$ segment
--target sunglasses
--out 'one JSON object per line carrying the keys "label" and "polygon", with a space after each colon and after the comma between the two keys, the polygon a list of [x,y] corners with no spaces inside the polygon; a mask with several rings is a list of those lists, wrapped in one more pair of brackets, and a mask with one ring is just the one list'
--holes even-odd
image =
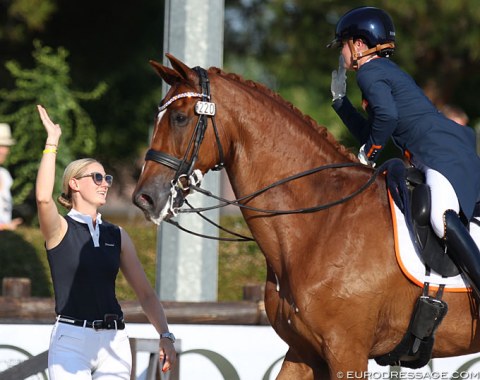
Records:
{"label": "sunglasses", "polygon": [[87,177],[91,177],[97,186],[101,186],[103,182],[104,179],[108,187],[111,187],[113,183],[113,176],[108,174],[104,175],[98,172],[94,172],[80,176],[74,178],[79,179]]}

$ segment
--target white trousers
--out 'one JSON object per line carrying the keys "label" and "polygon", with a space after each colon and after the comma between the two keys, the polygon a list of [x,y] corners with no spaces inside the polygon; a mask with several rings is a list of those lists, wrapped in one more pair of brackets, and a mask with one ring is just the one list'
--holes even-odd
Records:
{"label": "white trousers", "polygon": [[459,202],[457,196],[453,187],[446,177],[437,171],[427,167],[423,168],[425,175],[427,184],[429,185],[431,194],[431,226],[438,237],[443,238],[445,233],[444,218],[444,212],[450,209],[453,210],[458,214],[460,210]]}
{"label": "white trousers", "polygon": [[63,323],[56,322],[52,330],[48,358],[48,371],[50,380],[89,380],[93,379],[110,380],[129,380],[132,363],[132,356],[129,341],[126,330],[94,330],[93,328],[74,326]]}

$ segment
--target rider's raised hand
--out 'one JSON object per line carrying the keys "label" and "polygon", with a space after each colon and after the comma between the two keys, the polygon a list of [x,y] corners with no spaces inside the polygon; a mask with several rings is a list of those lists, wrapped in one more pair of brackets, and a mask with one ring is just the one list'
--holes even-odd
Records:
{"label": "rider's raised hand", "polygon": [[343,98],[346,94],[346,75],[345,62],[343,57],[340,53],[339,60],[339,65],[338,70],[332,71],[331,91],[332,95],[332,101]]}

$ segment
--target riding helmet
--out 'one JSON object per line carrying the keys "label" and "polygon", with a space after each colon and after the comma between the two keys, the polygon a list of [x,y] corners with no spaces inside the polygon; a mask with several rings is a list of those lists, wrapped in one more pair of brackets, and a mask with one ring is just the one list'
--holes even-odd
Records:
{"label": "riding helmet", "polygon": [[[340,47],[343,41],[352,38],[362,38],[369,47],[373,47],[379,45],[391,42],[395,43],[395,30],[393,22],[388,13],[376,7],[359,7],[351,10],[344,14],[336,24],[335,39],[326,47]],[[386,49],[378,54],[383,55],[391,55],[394,49]]]}

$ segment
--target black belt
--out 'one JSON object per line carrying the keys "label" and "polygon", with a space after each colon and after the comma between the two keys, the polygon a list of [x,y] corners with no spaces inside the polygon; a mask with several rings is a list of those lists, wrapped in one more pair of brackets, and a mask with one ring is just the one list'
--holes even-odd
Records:
{"label": "black belt", "polygon": [[123,319],[110,318],[106,316],[105,320],[95,320],[91,321],[85,320],[79,320],[74,318],[63,316],[58,316],[57,319],[58,322],[72,325],[77,326],[92,328],[96,330],[121,330],[125,329],[125,324]]}

